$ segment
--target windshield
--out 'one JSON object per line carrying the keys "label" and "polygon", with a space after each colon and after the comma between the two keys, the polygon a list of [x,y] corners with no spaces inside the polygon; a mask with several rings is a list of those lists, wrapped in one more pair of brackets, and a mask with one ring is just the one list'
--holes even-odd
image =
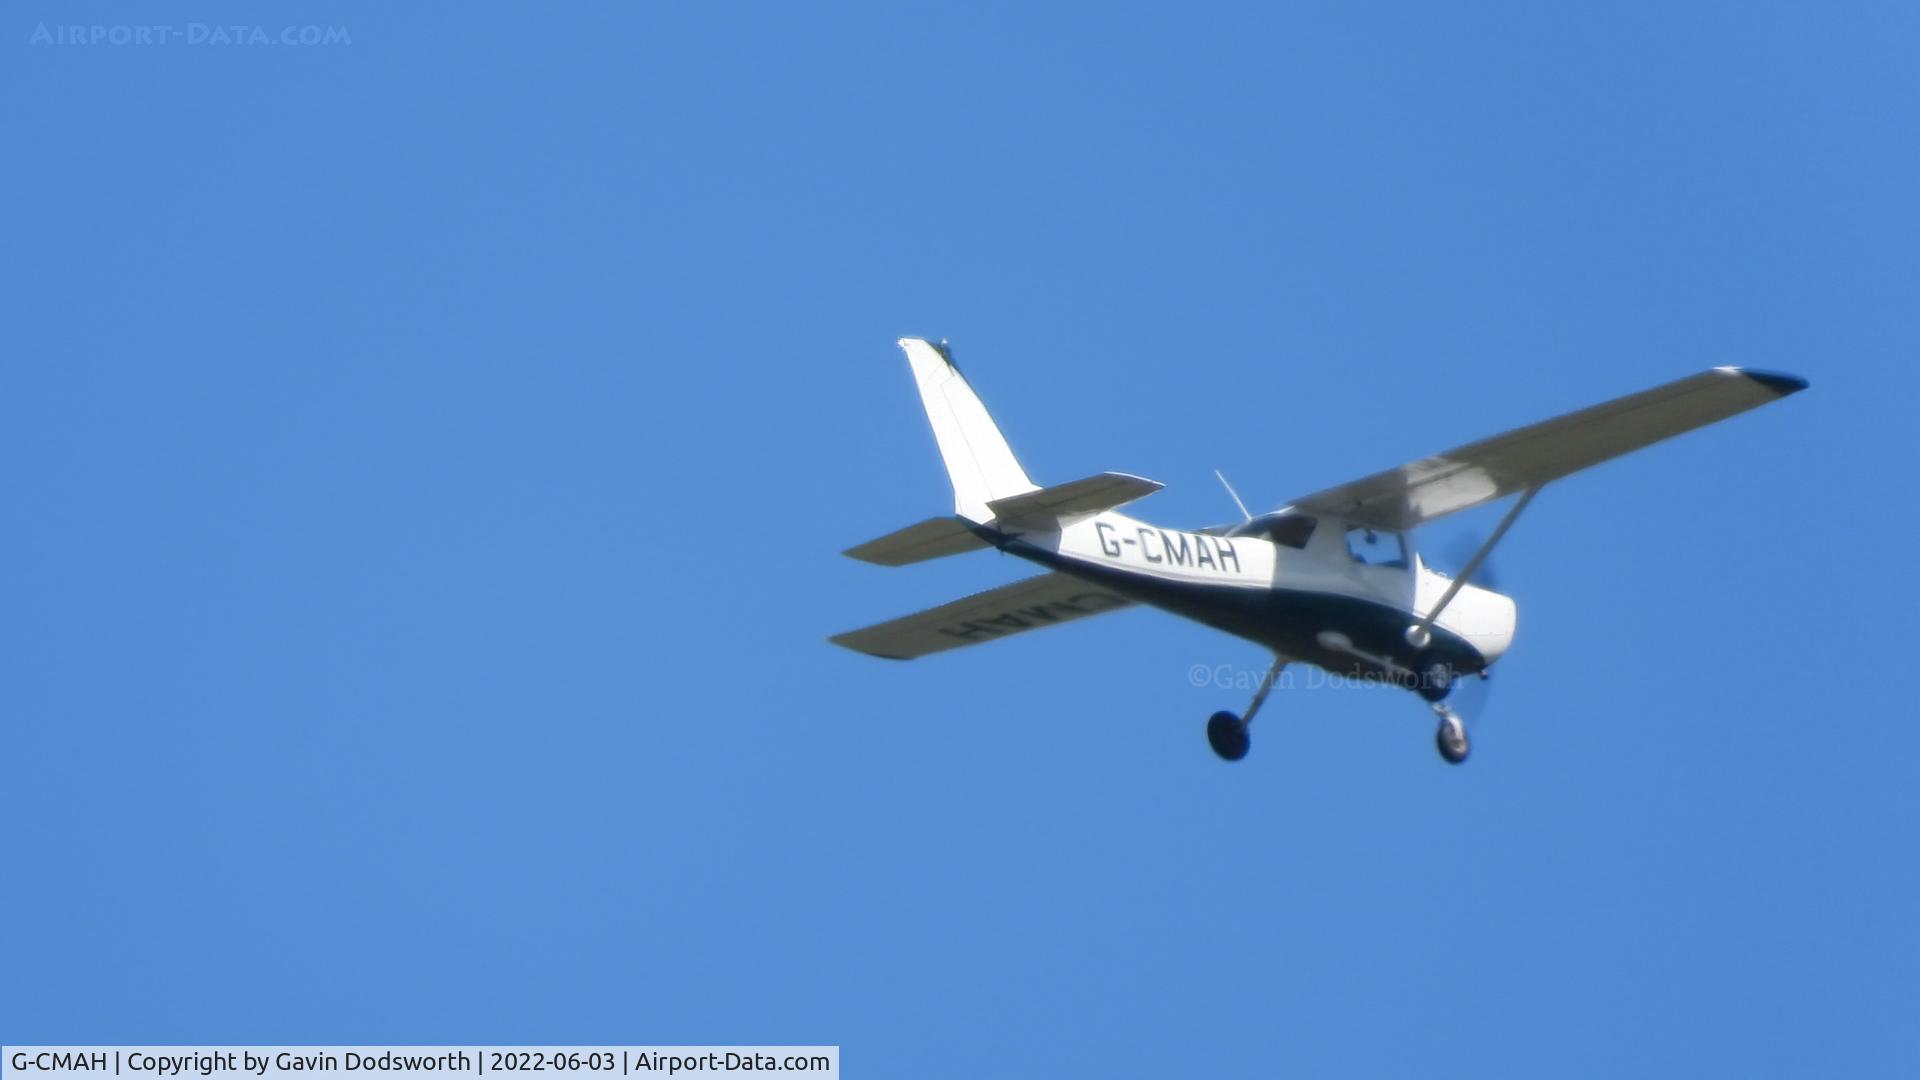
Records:
{"label": "windshield", "polygon": [[1231,537],[1257,537],[1269,540],[1276,544],[1297,549],[1304,549],[1316,528],[1317,520],[1311,516],[1289,513],[1263,515],[1235,527],[1226,534]]}

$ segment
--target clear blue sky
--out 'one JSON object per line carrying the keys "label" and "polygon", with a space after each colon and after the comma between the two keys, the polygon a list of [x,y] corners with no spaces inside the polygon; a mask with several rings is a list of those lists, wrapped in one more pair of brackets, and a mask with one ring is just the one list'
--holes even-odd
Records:
{"label": "clear blue sky", "polygon": [[[6,495],[0,808],[0,1039],[16,1042],[839,1042],[853,1076],[1909,1074],[1920,1068],[1912,664],[1920,24],[1909,5],[1371,6],[1365,11],[1086,6],[347,4],[32,4],[0,15],[5,206],[0,459]],[[1188,683],[1193,664],[1260,665],[1255,648],[1146,610],[905,665],[840,652],[825,637],[1027,572],[991,554],[893,572],[840,558],[840,549],[948,508],[945,480],[894,338],[945,335],[1035,476],[1055,482],[1116,468],[1169,483],[1140,513],[1168,525],[1231,519],[1215,466],[1263,506],[1491,432],[1722,363],[1803,373],[1811,392],[1548,489],[1503,551],[1522,626],[1470,764],[1445,768],[1419,703],[1388,689],[1277,694],[1240,766],[1210,756],[1202,722],[1246,695]],[[344,25],[336,47],[33,45],[37,23]]]}

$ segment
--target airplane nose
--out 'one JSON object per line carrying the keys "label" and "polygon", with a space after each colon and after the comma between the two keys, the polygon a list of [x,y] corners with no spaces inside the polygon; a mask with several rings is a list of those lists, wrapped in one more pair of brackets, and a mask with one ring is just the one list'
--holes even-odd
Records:
{"label": "airplane nose", "polygon": [[1513,640],[1517,623],[1517,605],[1510,597],[1478,586],[1469,585],[1464,587],[1446,613],[1453,629],[1468,641],[1491,664],[1507,651]]}

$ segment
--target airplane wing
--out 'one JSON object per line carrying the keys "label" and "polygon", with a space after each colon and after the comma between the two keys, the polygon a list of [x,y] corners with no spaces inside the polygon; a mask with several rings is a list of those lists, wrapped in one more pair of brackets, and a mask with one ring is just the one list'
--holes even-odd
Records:
{"label": "airplane wing", "polygon": [[1130,606],[1132,602],[1110,591],[1063,574],[1049,573],[957,600],[941,606],[831,638],[832,642],[866,654],[893,659],[909,659],[963,646],[983,643],[1028,630],[1053,625]]}
{"label": "airplane wing", "polygon": [[1297,500],[1292,507],[1312,513],[1324,513],[1383,530],[1399,531],[1550,481],[1805,389],[1808,382],[1794,376],[1723,367],[1486,439]]}

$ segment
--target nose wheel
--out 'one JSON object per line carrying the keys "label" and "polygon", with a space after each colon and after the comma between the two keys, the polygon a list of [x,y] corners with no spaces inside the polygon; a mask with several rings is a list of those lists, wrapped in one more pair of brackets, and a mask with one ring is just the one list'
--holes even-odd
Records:
{"label": "nose wheel", "polygon": [[1435,710],[1440,719],[1435,739],[1437,748],[1442,758],[1450,764],[1457,765],[1465,761],[1470,752],[1470,744],[1463,722],[1459,716],[1443,706],[1436,705]]}
{"label": "nose wheel", "polygon": [[1250,724],[1269,694],[1275,681],[1287,662],[1285,658],[1277,657],[1243,716],[1224,710],[1212,714],[1207,723],[1206,730],[1208,742],[1215,754],[1223,760],[1233,762],[1243,759],[1250,750]]}

